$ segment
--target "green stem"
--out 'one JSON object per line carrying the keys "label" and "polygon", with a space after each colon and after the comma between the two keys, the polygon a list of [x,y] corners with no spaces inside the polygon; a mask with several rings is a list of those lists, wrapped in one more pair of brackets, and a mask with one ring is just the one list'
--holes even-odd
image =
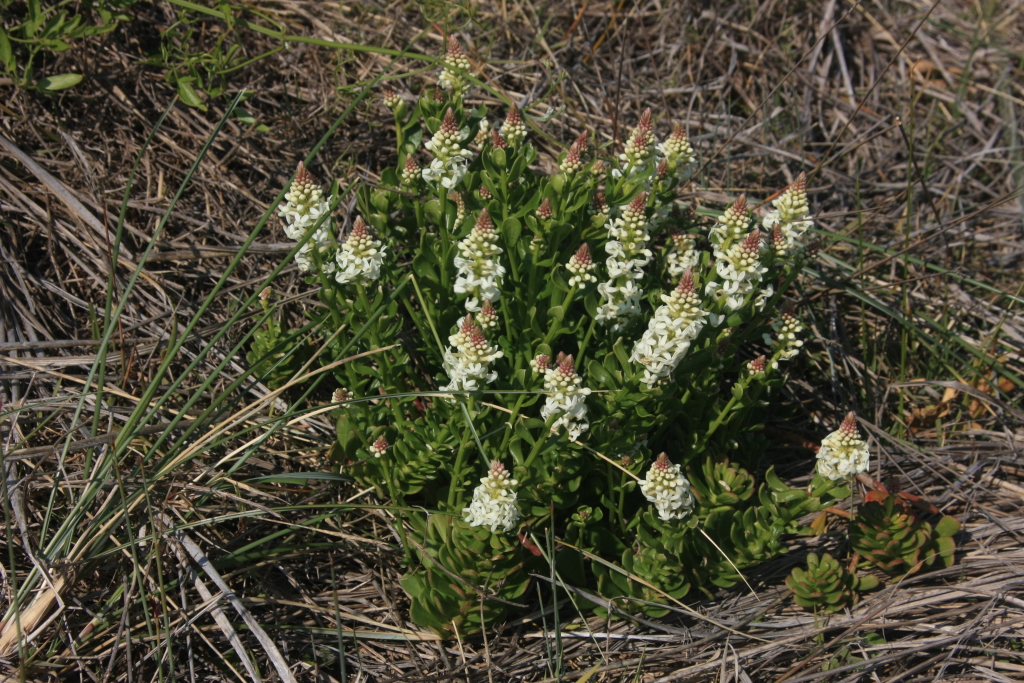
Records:
{"label": "green stem", "polygon": [[524,463],[524,467],[528,470],[541,451],[547,440],[550,435],[552,426],[558,415],[551,415],[546,421],[541,437],[537,439],[529,455]]}
{"label": "green stem", "polygon": [[[460,486],[462,475],[462,470],[468,445],[473,437],[464,435],[463,439],[458,452],[452,473],[452,478],[448,495],[447,506],[449,511],[454,510],[458,502],[461,503],[461,490]],[[470,430],[467,428],[467,435]]]}

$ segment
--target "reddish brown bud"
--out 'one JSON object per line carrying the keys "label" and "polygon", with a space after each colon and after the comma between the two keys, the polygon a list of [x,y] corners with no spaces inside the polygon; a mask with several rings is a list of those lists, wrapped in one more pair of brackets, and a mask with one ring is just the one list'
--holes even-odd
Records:
{"label": "reddish brown bud", "polygon": [[433,99],[438,102],[444,101],[444,94],[443,90],[439,88],[435,88],[433,94]]}
{"label": "reddish brown bud", "polygon": [[755,252],[759,249],[762,236],[760,229],[756,229],[748,235],[743,242],[743,249],[750,252]]}
{"label": "reddish brown bud", "polygon": [[624,455],[620,458],[620,462],[623,467],[628,468],[632,465],[633,461],[632,457],[628,455]]}
{"label": "reddish brown bud", "polygon": [[739,198],[734,202],[730,209],[735,213],[742,216],[746,215],[748,208],[746,194],[741,194]]}
{"label": "reddish brown bud", "polygon": [[576,252],[574,257],[579,264],[588,264],[592,262],[590,251],[589,247],[587,243],[583,243]]}
{"label": "reddish brown bud", "polygon": [[507,143],[497,130],[492,129],[491,132],[492,142],[492,146],[496,149],[504,149],[508,147]]}
{"label": "reddish brown bud", "polygon": [[652,131],[653,127],[652,122],[652,112],[649,106],[642,114],[638,123],[637,128],[646,133]]}
{"label": "reddish brown bud", "polygon": [[487,209],[483,207],[474,227],[478,230],[483,231],[494,231],[494,223],[490,217]]}
{"label": "reddish brown bud", "polygon": [[467,314],[460,326],[460,331],[463,335],[472,336],[473,332],[480,329],[474,321],[472,314]]}
{"label": "reddish brown bud", "polygon": [[579,154],[583,153],[587,150],[589,141],[589,131],[584,130],[578,137],[574,144],[577,149]]}
{"label": "reddish brown bud", "polygon": [[599,212],[603,211],[607,206],[605,196],[603,192],[596,192],[593,198],[593,205],[595,210]]}
{"label": "reddish brown bud", "polygon": [[454,114],[453,110],[450,106],[446,112],[442,122],[441,131],[450,134],[457,133],[459,129],[457,121]]}
{"label": "reddish brown bud", "polygon": [[316,182],[315,178],[304,165],[304,162],[300,161],[298,164],[294,182],[298,184],[311,184]]}
{"label": "reddish brown bud", "polygon": [[420,168],[418,164],[412,156],[408,156],[406,160],[404,166],[405,171],[410,173],[414,173],[419,172]]}
{"label": "reddish brown bud", "polygon": [[521,115],[518,107],[515,102],[512,102],[508,113],[506,117],[506,124],[510,126],[516,126],[522,123]]}
{"label": "reddish brown bud", "polygon": [[537,214],[540,218],[545,219],[550,219],[553,215],[553,211],[550,200],[549,198],[544,198],[541,203],[537,210]]}
{"label": "reddish brown bud", "polygon": [[681,294],[690,294],[695,292],[695,284],[692,269],[687,269],[683,274],[676,289]]}
{"label": "reddish brown bud", "polygon": [[767,359],[765,355],[762,355],[748,363],[748,368],[750,372],[754,374],[764,372],[767,364]]}
{"label": "reddish brown bud", "polygon": [[777,251],[780,251],[785,248],[785,238],[779,226],[775,226],[772,230],[771,235],[771,241],[773,249]]}
{"label": "reddish brown bud", "polygon": [[793,192],[802,192],[806,190],[806,172],[801,172],[794,181],[787,189]]}
{"label": "reddish brown bud", "polygon": [[668,172],[668,168],[667,159],[662,159],[659,163],[657,167],[657,172],[658,176],[662,178],[666,176]]}
{"label": "reddish brown bud", "polygon": [[629,205],[629,208],[632,212],[641,214],[645,212],[648,193],[644,191],[639,194],[633,199]]}
{"label": "reddish brown bud", "polygon": [[479,191],[480,197],[483,199],[489,199],[493,196],[486,186],[480,186]]}
{"label": "reddish brown bud", "polygon": [[575,374],[574,365],[574,360],[571,354],[567,355],[560,353],[559,356],[558,370],[565,375],[570,375]]}
{"label": "reddish brown bud", "polygon": [[672,133],[670,137],[679,140],[683,140],[687,139],[683,125],[679,122],[673,122],[673,129]]}
{"label": "reddish brown bud", "polygon": [[848,413],[840,426],[839,431],[848,436],[857,436],[859,433],[856,414],[852,411],[848,412]]}
{"label": "reddish brown bud", "polygon": [[367,224],[361,216],[357,216],[354,221],[352,229],[349,235],[348,239],[360,239],[372,236],[373,232],[372,228]]}
{"label": "reddish brown bud", "polygon": [[[655,469],[663,471],[668,470],[671,464],[666,453],[662,452],[657,458],[655,462],[652,466],[652,469]],[[648,108],[648,112],[650,111]]]}
{"label": "reddish brown bud", "polygon": [[447,51],[446,55],[449,57],[458,57],[465,54],[459,42],[455,36],[449,36],[447,42]]}

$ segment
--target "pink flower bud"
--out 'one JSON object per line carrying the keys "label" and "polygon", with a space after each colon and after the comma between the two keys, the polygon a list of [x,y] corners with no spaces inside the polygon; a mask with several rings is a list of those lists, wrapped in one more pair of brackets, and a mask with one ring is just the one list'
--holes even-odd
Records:
{"label": "pink flower bud", "polygon": [[645,191],[642,192],[633,199],[629,205],[629,210],[640,215],[645,212],[648,193]]}
{"label": "pink flower bud", "polygon": [[692,269],[687,269],[683,274],[676,289],[681,294],[691,294],[695,292],[695,284]]}
{"label": "pink flower bud", "polygon": [[549,198],[544,198],[537,210],[537,214],[540,218],[545,219],[550,219],[553,215],[553,210]]}
{"label": "pink flower bud", "polygon": [[450,106],[446,112],[441,125],[441,132],[451,135],[458,133],[459,127],[452,108]]}
{"label": "pink flower bud", "polygon": [[497,130],[491,129],[492,146],[496,149],[504,149],[508,147],[508,145],[504,138],[502,137]]}

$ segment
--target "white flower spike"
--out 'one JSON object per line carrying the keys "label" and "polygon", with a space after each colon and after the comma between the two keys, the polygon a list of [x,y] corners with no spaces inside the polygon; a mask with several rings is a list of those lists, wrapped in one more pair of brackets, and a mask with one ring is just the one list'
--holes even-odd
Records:
{"label": "white flower spike", "polygon": [[499,461],[493,461],[488,475],[482,478],[474,491],[470,505],[462,510],[464,520],[471,526],[489,526],[492,532],[510,532],[515,530],[520,517],[516,504],[517,495],[514,489],[518,482],[510,477],[504,466]]}
{"label": "white flower spike", "polygon": [[666,453],[661,453],[651,467],[644,480],[639,481],[641,492],[657,509],[660,519],[667,521],[685,518],[691,514],[696,501],[690,490],[690,483],[686,477],[681,474],[679,465],[671,464]]}
{"label": "white flower spike", "polygon": [[817,471],[823,476],[833,480],[841,480],[848,479],[868,470],[870,453],[867,445],[860,436],[855,413],[850,411],[838,429],[823,439],[817,455]]}

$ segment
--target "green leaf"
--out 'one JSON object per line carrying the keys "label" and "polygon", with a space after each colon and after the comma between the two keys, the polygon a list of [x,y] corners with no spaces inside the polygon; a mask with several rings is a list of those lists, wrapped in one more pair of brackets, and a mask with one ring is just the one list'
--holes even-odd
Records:
{"label": "green leaf", "polygon": [[506,166],[506,154],[504,149],[491,149],[490,156],[492,162],[499,171],[504,170]]}
{"label": "green leaf", "polygon": [[352,477],[344,474],[331,472],[296,472],[294,473],[268,475],[247,480],[248,484],[262,483],[305,484],[311,481],[346,482],[353,481]]}
{"label": "green leaf", "polygon": [[61,74],[45,78],[39,81],[39,87],[44,90],[51,91],[58,91],[73,87],[83,80],[81,74]]}
{"label": "green leaf", "polygon": [[15,69],[12,47],[6,32],[0,26],[0,61],[7,72],[12,74]]}
{"label": "green leaf", "polygon": [[256,121],[255,117],[248,111],[239,107],[234,110],[234,116],[241,122],[247,125],[254,125]]}
{"label": "green leaf", "polygon": [[960,531],[961,525],[957,519],[951,516],[945,516],[935,525],[934,530],[937,537],[949,537],[954,535]]}
{"label": "green leaf", "polygon": [[502,231],[509,249],[513,248],[519,241],[522,231],[522,225],[519,220],[512,218],[507,218],[502,225]]}
{"label": "green leaf", "polygon": [[205,112],[207,108],[197,92],[188,80],[178,80],[177,85],[178,94],[183,103],[190,107],[198,109]]}

